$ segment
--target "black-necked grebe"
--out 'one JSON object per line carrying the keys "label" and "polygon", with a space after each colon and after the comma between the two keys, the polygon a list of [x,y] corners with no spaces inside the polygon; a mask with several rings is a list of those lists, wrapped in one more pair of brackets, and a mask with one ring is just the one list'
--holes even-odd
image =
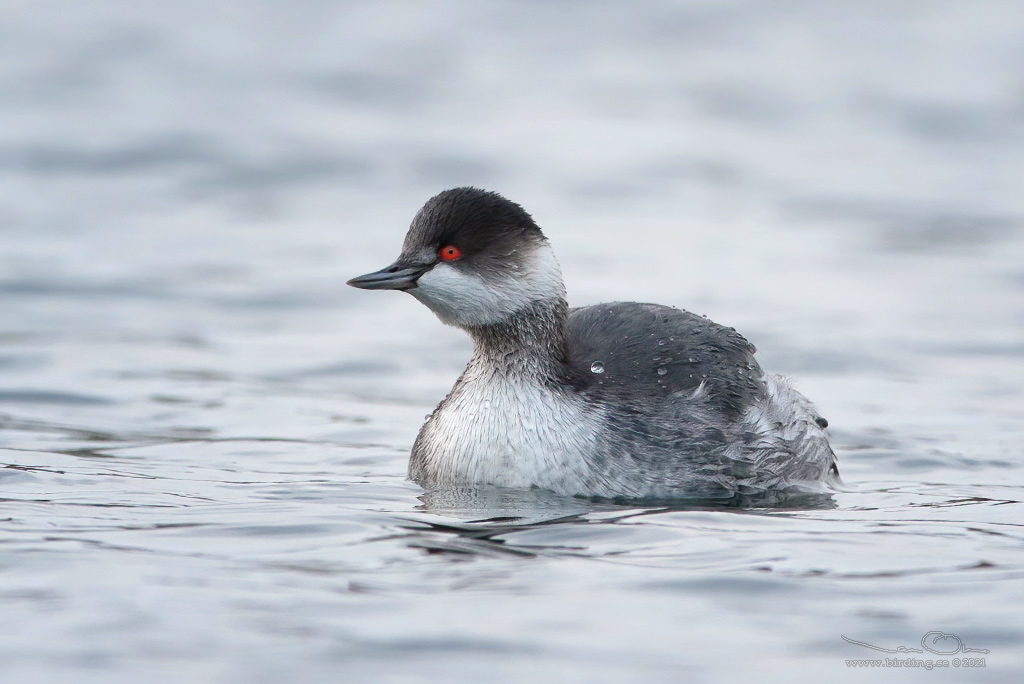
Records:
{"label": "black-necked grebe", "polygon": [[839,473],[824,429],[827,423],[807,400],[778,375],[763,373],[754,357],[755,348],[735,331],[688,312],[659,305],[621,302],[569,309],[558,263],[546,238],[525,209],[495,193],[473,188],[455,188],[432,197],[415,216],[397,261],[387,268],[348,281],[355,288],[407,290],[445,322],[468,331],[474,343],[473,356],[453,388],[422,427],[411,451],[409,477],[427,487],[483,484],[515,488],[542,487],[562,494],[624,499],[718,498],[827,483]]}

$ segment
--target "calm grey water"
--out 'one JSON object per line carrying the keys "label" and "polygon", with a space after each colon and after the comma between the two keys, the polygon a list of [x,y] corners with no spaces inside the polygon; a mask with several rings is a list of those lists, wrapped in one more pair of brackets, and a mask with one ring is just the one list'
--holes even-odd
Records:
{"label": "calm grey water", "polygon": [[[870,681],[1020,681],[1024,657],[1024,5],[1014,0],[579,2],[11,2],[0,3],[0,676],[3,682],[557,682]],[[414,211],[434,192],[460,183],[493,188],[524,204],[546,230],[563,265],[572,304],[635,299],[681,306],[736,327],[758,345],[764,367],[788,373],[830,420],[846,484],[829,507],[749,510],[615,507],[528,493],[477,491],[430,498],[404,478],[406,455],[424,416],[448,390],[469,354],[469,342],[406,295],[346,289],[345,279],[391,262]],[[848,659],[949,659],[947,667],[866,672]],[[884,653],[842,640],[917,649],[928,632],[945,632],[934,650],[987,649],[985,654]],[[984,657],[984,667],[956,667],[952,658]]]}

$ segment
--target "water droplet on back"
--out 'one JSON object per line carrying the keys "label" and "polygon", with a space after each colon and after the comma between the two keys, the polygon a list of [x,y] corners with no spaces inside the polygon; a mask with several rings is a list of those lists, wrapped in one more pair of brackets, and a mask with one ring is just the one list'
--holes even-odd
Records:
{"label": "water droplet on back", "polygon": [[592,373],[599,374],[604,373],[605,369],[603,362],[599,361],[594,361],[591,365],[590,369]]}
{"label": "water droplet on back", "polygon": [[667,374],[668,373],[668,369],[664,367],[659,367],[657,370],[657,374],[661,376],[663,376]]}

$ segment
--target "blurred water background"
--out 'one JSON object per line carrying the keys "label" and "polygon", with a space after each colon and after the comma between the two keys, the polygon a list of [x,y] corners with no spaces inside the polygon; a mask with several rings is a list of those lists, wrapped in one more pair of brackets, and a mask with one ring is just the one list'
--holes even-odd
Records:
{"label": "blurred water background", "polygon": [[[1019,681],[1024,664],[1024,4],[1013,0],[639,0],[634,2],[168,1],[0,1],[0,680],[6,682],[402,682],[423,681],[696,682],[760,680],[863,682],[879,675],[846,665],[848,659],[895,656],[845,642],[840,636],[893,649],[940,630],[985,653],[985,667],[901,668],[899,681]],[[831,508],[768,510],[630,508],[504,492],[471,492],[463,499],[430,498],[404,477],[407,453],[425,414],[444,396],[469,355],[469,342],[404,294],[356,292],[345,279],[391,263],[414,211],[433,193],[463,183],[496,190],[523,204],[546,231],[562,263],[572,305],[631,299],[677,305],[736,327],[758,346],[763,367],[788,373],[830,420],[846,484]]]}

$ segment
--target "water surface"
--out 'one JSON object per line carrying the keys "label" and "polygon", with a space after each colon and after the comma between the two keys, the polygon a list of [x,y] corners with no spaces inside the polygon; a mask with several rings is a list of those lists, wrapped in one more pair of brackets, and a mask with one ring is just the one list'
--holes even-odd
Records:
{"label": "water surface", "polygon": [[[878,653],[841,637],[896,650],[938,630],[986,653],[985,667],[903,668],[900,681],[1016,681],[1023,669],[1024,486],[1024,7],[1015,2],[642,2],[636,3],[308,2],[7,2],[0,32],[0,610],[0,676],[11,682],[715,681],[763,678],[862,682],[880,676],[846,664]],[[408,449],[425,415],[443,397],[468,357],[469,342],[404,294],[353,291],[344,280],[391,262],[414,210],[433,193],[459,183],[493,188],[524,204],[547,232],[562,263],[572,305],[632,299],[680,306],[736,327],[758,346],[763,367],[788,373],[829,419],[846,484],[828,506],[775,508],[628,507],[527,493],[483,491],[428,495],[404,477]]]}

